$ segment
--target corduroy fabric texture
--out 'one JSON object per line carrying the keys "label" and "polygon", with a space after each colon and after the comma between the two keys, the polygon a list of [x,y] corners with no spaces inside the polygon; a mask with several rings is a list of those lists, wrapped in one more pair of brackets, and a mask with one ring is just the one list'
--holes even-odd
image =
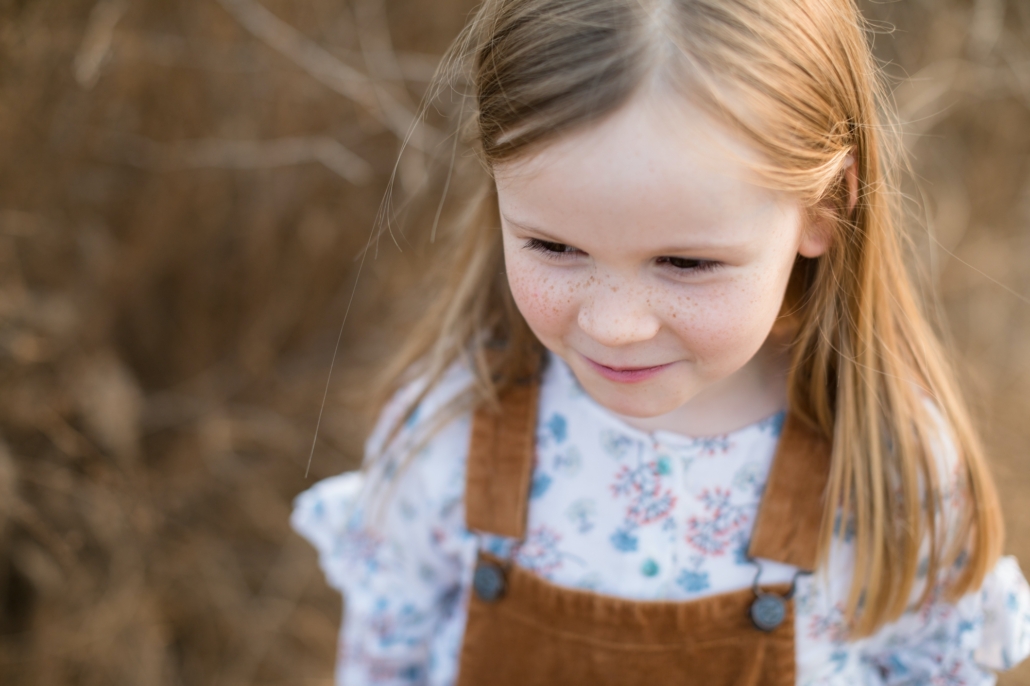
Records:
{"label": "corduroy fabric texture", "polygon": [[749,555],[795,566],[807,571],[814,571],[818,561],[819,537],[825,505],[824,499],[830,472],[831,444],[812,431],[793,415],[788,414],[784,424],[774,461],[768,478],[749,546]]}
{"label": "corduroy fabric texture", "polygon": [[531,381],[511,388],[500,399],[500,412],[491,412],[489,408],[480,409],[474,416],[467,467],[465,496],[466,522],[469,529],[519,539],[524,538],[531,479],[535,453],[535,432],[539,390],[539,381]]}
{"label": "corduroy fabric texture", "polygon": [[[782,625],[770,632],[760,631],[752,622],[748,613],[755,596],[752,588],[687,602],[635,601],[555,585],[519,567],[480,552],[479,561],[503,568],[505,589],[501,598],[488,602],[471,593],[457,686],[597,685],[620,684],[732,686],[792,686],[795,682],[794,607],[791,599]],[[471,529],[520,539],[525,531],[529,488],[534,462],[538,383],[518,386],[501,398],[501,414],[483,409],[474,415],[466,488],[466,522]],[[829,446],[788,415],[749,547],[752,554],[814,570],[829,461]],[[761,589],[784,597],[790,586],[776,585]]]}

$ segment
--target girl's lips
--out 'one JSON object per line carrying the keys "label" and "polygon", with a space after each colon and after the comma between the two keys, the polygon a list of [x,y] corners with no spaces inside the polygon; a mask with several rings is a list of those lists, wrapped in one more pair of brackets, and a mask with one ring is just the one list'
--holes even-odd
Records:
{"label": "girl's lips", "polygon": [[672,365],[671,363],[656,366],[635,368],[615,368],[603,365],[585,356],[581,356],[598,374],[611,381],[623,383],[631,383],[643,381],[653,377]]}

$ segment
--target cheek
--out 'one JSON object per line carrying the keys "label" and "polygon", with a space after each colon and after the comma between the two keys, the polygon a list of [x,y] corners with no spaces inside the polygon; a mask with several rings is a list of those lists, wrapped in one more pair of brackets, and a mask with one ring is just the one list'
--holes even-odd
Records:
{"label": "cheek", "polygon": [[769,275],[765,278],[745,276],[730,283],[715,285],[708,289],[678,300],[669,310],[667,318],[677,336],[695,356],[698,363],[716,373],[726,373],[744,364],[756,353],[768,336],[779,310],[786,282],[777,275]]}
{"label": "cheek", "polygon": [[571,323],[575,322],[578,305],[576,293],[578,289],[573,279],[557,270],[546,266],[531,258],[517,254],[506,256],[506,272],[509,285],[516,305],[530,327],[543,342],[563,335]]}

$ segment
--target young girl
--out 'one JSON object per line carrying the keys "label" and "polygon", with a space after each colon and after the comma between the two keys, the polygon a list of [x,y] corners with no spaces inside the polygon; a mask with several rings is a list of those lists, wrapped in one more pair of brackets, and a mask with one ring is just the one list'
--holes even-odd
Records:
{"label": "young girl", "polygon": [[896,202],[894,134],[881,117],[877,71],[852,0],[486,0],[453,50],[450,64],[467,69],[474,147],[490,177],[437,252],[447,278],[384,385],[389,399],[369,440],[364,473],[330,478],[298,497],[293,523],[318,548],[328,581],[347,595],[337,674],[340,684],[983,684],[1030,653],[1030,593],[1014,558],[1000,558],[1002,527],[994,487],[948,364],[915,299],[905,268]]}

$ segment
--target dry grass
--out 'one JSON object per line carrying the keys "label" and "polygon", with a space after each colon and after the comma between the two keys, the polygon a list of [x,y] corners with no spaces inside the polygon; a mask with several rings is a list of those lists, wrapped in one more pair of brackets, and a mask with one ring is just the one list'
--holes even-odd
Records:
{"label": "dry grass", "polygon": [[[312,552],[286,528],[290,500],[311,481],[354,465],[364,423],[340,401],[391,344],[380,314],[416,272],[417,257],[387,244],[365,265],[308,481],[303,475],[332,350],[364,244],[404,132],[439,55],[470,9],[469,0],[147,0],[0,0],[0,450],[0,684],[329,684],[340,602],[322,583]],[[897,94],[921,180],[910,192],[922,195],[931,230],[916,232],[987,431],[1010,522],[1010,549],[1030,562],[1030,516],[1023,512],[1030,471],[1022,467],[1030,441],[1030,166],[1030,6],[1021,0],[909,0],[868,6],[869,14],[898,28],[877,38],[877,48],[900,80]],[[433,121],[419,132],[400,173],[403,184],[415,185],[445,127]],[[1030,684],[1030,667],[1002,682]]]}

